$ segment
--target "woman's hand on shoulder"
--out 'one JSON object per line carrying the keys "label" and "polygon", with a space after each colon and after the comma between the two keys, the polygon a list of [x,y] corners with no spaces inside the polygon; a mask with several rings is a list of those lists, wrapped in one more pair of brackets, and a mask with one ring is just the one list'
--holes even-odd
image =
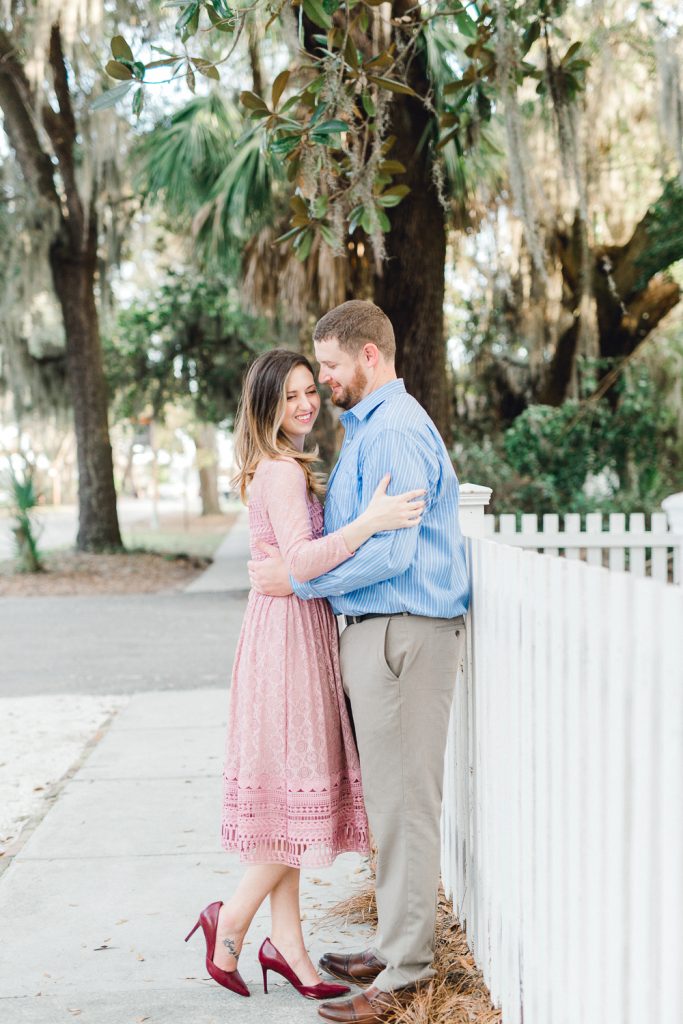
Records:
{"label": "woman's hand on shoulder", "polygon": [[368,506],[363,515],[367,517],[375,532],[419,526],[426,506],[425,489],[418,489],[395,495],[388,495],[387,490],[390,480],[390,476],[388,472],[382,479],[376,489]]}

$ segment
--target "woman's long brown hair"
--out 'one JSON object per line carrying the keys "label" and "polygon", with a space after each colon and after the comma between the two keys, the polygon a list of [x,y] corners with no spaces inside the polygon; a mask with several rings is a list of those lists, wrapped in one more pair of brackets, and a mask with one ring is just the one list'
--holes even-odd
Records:
{"label": "woman's long brown hair", "polygon": [[305,474],[308,490],[319,495],[324,494],[324,486],[312,467],[318,458],[318,449],[308,452],[299,452],[281,428],[286,409],[287,381],[292,370],[299,365],[305,366],[313,374],[313,370],[308,360],[299,353],[284,349],[274,349],[258,357],[247,371],[235,422],[234,435],[234,450],[237,472],[232,481],[233,486],[239,486],[242,502],[247,503],[247,489],[261,460],[287,457],[296,460]]}

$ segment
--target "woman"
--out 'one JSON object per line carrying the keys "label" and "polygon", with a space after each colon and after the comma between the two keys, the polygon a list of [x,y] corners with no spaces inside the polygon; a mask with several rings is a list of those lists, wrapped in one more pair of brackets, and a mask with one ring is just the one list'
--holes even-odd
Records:
{"label": "woman", "polygon": [[[303,601],[294,596],[274,598],[250,591],[233,669],[224,777],[223,846],[249,865],[229,903],[213,902],[202,912],[190,935],[202,924],[207,946],[206,965],[211,976],[223,986],[245,996],[250,995],[236,965],[248,927],[266,896],[270,896],[272,931],[259,952],[266,990],[268,969],[281,974],[308,998],[328,998],[348,992],[348,987],[322,982],[304,946],[299,901],[300,866],[328,866],[341,851],[368,852],[368,827],[363,802],[359,762],[345,705],[339,669],[336,620],[325,599]],[[294,578],[304,581],[325,573],[351,556],[374,532],[418,526],[424,505],[421,490],[390,497],[386,493],[389,477],[383,479],[366,511],[334,535],[323,536],[322,488],[313,470],[317,453],[304,453],[304,443],[318,416],[320,401],[311,367],[303,355],[276,349],[259,357],[248,371],[235,429],[235,452],[242,499],[249,485],[249,518],[252,559],[265,557],[256,546],[260,542],[277,545]]]}

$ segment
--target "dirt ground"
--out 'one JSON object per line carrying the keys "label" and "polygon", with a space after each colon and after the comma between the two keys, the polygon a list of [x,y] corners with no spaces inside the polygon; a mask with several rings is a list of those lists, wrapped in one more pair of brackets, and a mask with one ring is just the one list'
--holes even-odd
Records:
{"label": "dirt ground", "polygon": [[36,596],[143,593],[166,593],[181,590],[210,565],[211,557],[236,518],[233,513],[219,516],[194,517],[187,521],[180,516],[163,517],[157,529],[134,527],[124,531],[125,542],[129,550],[123,553],[95,554],[66,550],[48,552],[43,557],[44,571],[36,573],[17,573],[14,561],[0,561],[0,596],[27,597]]}

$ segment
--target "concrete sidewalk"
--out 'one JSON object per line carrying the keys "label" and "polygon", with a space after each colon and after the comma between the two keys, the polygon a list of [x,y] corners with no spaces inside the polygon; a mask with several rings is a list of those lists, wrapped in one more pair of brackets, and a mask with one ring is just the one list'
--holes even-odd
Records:
{"label": "concrete sidewalk", "polygon": [[241,505],[236,519],[214,554],[212,562],[208,569],[190,583],[185,589],[185,593],[214,593],[237,592],[246,595],[250,588],[247,564],[249,557],[249,534],[248,509]]}
{"label": "concrete sidewalk", "polygon": [[[220,845],[221,777],[228,692],[223,689],[137,693],[119,713],[0,877],[0,938],[3,966],[0,982],[0,1020],[21,1024],[50,1024],[77,1019],[87,1024],[223,1024],[228,1021],[294,1023],[318,1020],[315,1003],[301,998],[287,983],[277,984],[274,974],[268,996],[264,996],[256,954],[268,926],[267,907],[258,916],[245,945],[240,967],[253,995],[244,999],[222,989],[206,974],[202,934],[198,931],[186,946],[183,939],[208,901],[228,898],[242,871],[236,858],[223,852]],[[351,893],[366,876],[362,859],[346,854],[330,869],[304,873],[305,925],[314,959],[325,949],[362,949],[370,937],[366,929],[319,921],[326,908]]]}

